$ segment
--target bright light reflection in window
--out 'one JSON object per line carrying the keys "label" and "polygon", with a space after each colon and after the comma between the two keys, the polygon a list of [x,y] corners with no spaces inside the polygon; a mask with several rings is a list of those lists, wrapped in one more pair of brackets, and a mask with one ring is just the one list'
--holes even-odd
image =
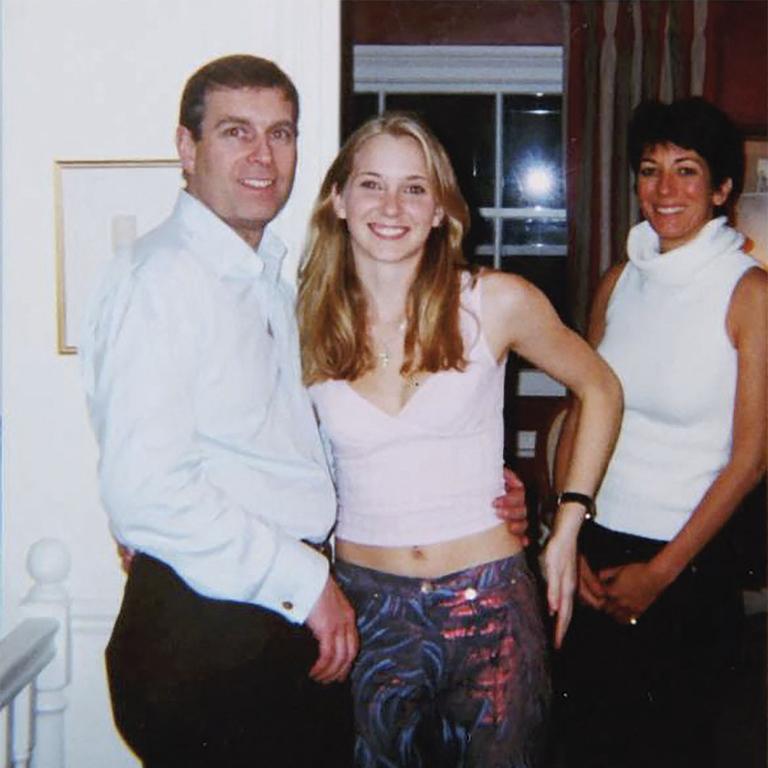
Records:
{"label": "bright light reflection in window", "polygon": [[551,168],[545,165],[534,165],[525,170],[523,181],[523,187],[526,194],[531,197],[541,199],[550,196],[553,191],[555,184],[554,174]]}

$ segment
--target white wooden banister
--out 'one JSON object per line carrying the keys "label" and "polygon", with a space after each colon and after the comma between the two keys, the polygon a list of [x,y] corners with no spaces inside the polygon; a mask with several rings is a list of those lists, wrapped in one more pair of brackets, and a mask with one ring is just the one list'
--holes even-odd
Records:
{"label": "white wooden banister", "polygon": [[53,639],[59,624],[52,619],[28,619],[23,622],[5,638],[0,643],[0,707],[4,706],[17,695],[19,691],[38,675],[53,657],[55,652]]}
{"label": "white wooden banister", "polygon": [[63,584],[70,570],[70,555],[60,541],[44,538],[31,546],[26,565],[34,583],[21,606],[22,622],[6,637],[0,641],[0,710],[6,711],[5,728],[0,727],[0,765],[15,768],[64,768],[64,712],[66,708],[65,687],[69,684],[71,666],[70,617],[69,598]]}
{"label": "white wooden banister", "polygon": [[0,708],[9,707],[8,723],[10,764],[14,766],[28,766],[34,743],[34,708],[35,704],[34,687],[36,678],[55,656],[54,638],[60,624],[54,619],[26,619],[0,643]]}

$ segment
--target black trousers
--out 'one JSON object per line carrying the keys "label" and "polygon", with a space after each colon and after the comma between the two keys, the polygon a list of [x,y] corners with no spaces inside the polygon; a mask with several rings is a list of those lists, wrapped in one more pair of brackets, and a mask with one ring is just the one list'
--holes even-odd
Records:
{"label": "black trousers", "polygon": [[317,643],[307,627],[292,625],[276,613],[242,603],[208,599],[191,590],[169,567],[150,557],[138,554],[132,564],[121,609],[105,655],[115,722],[121,734],[147,768],[233,768],[261,766],[287,768],[340,768],[351,765],[353,736],[350,697],[347,685],[318,685],[307,676],[317,656]]}
{"label": "black trousers", "polygon": [[[717,753],[717,722],[730,675],[734,673],[743,622],[743,610],[725,541],[715,541],[676,579],[639,620],[636,626],[619,624],[603,613],[578,604],[562,652],[556,655],[554,670],[556,738],[564,758],[559,764],[572,768],[648,768],[719,765]],[[587,524],[582,532],[580,547],[594,569],[650,560],[665,542],[613,532],[596,524]]]}

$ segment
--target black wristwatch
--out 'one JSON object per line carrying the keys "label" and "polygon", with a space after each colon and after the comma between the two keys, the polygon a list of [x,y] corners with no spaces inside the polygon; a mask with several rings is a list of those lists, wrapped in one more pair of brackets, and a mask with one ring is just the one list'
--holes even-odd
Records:
{"label": "black wristwatch", "polygon": [[589,495],[577,492],[569,491],[565,491],[558,494],[556,498],[556,502],[558,506],[564,503],[576,503],[582,505],[585,510],[585,520],[590,520],[594,519],[596,515],[596,511],[594,499]]}

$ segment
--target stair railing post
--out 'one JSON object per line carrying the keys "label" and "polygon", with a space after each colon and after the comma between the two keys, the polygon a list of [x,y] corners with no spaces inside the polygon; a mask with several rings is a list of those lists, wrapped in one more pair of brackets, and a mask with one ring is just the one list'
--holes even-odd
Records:
{"label": "stair railing post", "polygon": [[31,768],[65,768],[64,714],[67,706],[65,690],[70,681],[72,644],[71,640],[70,599],[64,584],[70,570],[71,561],[69,553],[63,543],[55,539],[41,539],[31,546],[27,559],[27,569],[34,582],[32,587],[22,603],[21,610],[26,618],[52,618],[59,622],[59,629],[55,637],[55,656],[37,678],[35,703],[36,735]]}

